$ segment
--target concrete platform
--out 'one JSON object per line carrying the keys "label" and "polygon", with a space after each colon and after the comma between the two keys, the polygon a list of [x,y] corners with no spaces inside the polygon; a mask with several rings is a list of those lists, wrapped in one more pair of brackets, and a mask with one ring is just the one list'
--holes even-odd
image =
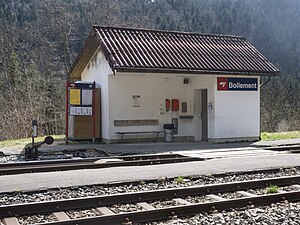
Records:
{"label": "concrete platform", "polygon": [[[100,144],[85,143],[67,144],[60,142],[54,142],[54,144],[49,146],[45,145],[39,148],[40,151],[45,152],[59,152],[65,150],[69,150],[89,149],[96,148],[104,151],[110,154],[143,154],[158,153],[174,151],[181,151],[200,150],[221,149],[244,148],[254,148],[250,146],[254,142],[229,143],[217,144],[213,144],[205,142],[151,142],[129,143]],[[1,151],[7,154],[19,154],[23,149],[12,147],[7,147],[5,148],[1,148],[0,151]]]}
{"label": "concrete platform", "polygon": [[[85,143],[67,144],[63,142],[54,142],[54,144],[50,146],[44,145],[38,149],[44,152],[50,151],[53,152],[68,150],[89,149],[96,148],[102,150],[110,154],[145,154],[166,152],[175,151],[205,150],[227,149],[240,148],[259,148],[275,146],[300,144],[300,138],[296,139],[292,139],[273,141],[246,142],[228,143],[222,143],[216,144],[204,142],[197,142],[193,141],[187,142],[151,142],[129,143],[100,144]],[[22,150],[22,148],[10,147],[6,147],[4,148],[0,148],[0,152],[1,151],[6,154],[19,154]]]}
{"label": "concrete platform", "polygon": [[[140,154],[169,152],[207,159],[209,160],[204,161],[147,166],[129,167],[121,167],[98,169],[91,169],[67,171],[44,173],[14,175],[4,176],[0,176],[0,192],[25,191],[52,188],[87,185],[104,184],[125,181],[138,181],[152,179],[157,179],[161,177],[194,176],[208,174],[243,171],[249,171],[263,169],[300,166],[300,154],[292,154],[287,151],[277,151],[265,150],[252,143],[247,142],[241,143],[217,144],[213,144],[194,142],[177,142],[171,143],[157,142],[155,143],[135,143],[113,144],[75,144],[64,145],[58,144],[41,148],[42,151],[60,151],[66,149],[71,150],[93,148],[101,149],[110,154]],[[285,143],[297,142],[297,140],[288,141],[284,140]]]}
{"label": "concrete platform", "polygon": [[256,147],[271,147],[276,146],[293,145],[300,145],[300,138],[295,138],[293,139],[278,140],[272,141],[262,141],[256,142],[251,144],[251,146]]}
{"label": "concrete platform", "polygon": [[250,149],[256,148],[250,146],[253,142],[232,143],[216,144],[212,144],[205,142],[168,142],[170,143],[164,142],[147,142],[143,143],[126,143],[104,144],[90,144],[86,145],[82,144],[70,145],[59,145],[55,147],[53,146],[45,146],[40,150],[42,151],[57,150],[61,149],[66,150],[90,148],[95,148],[103,151],[108,154],[117,155],[142,154],[152,154],[168,152],[180,151],[185,152],[183,151],[208,150],[219,150],[226,149],[247,148],[245,149],[252,148]]}

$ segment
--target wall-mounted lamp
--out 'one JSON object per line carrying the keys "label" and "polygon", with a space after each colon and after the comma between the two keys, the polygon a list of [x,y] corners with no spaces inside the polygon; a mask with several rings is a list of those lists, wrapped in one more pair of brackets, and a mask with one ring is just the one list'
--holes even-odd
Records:
{"label": "wall-mounted lamp", "polygon": [[183,84],[188,84],[190,81],[188,77],[184,77],[183,80]]}

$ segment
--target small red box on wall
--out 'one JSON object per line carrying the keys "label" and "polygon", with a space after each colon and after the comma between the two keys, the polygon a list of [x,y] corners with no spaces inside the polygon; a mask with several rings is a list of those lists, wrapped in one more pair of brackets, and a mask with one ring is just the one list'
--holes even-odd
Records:
{"label": "small red box on wall", "polygon": [[176,112],[179,111],[179,100],[177,99],[172,99],[172,111]]}

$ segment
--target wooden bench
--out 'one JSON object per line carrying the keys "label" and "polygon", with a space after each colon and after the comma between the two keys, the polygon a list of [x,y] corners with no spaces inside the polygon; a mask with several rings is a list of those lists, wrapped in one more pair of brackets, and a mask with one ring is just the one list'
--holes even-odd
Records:
{"label": "wooden bench", "polygon": [[142,134],[156,134],[155,138],[153,138],[153,142],[157,142],[158,134],[162,132],[160,131],[127,131],[129,132],[123,131],[125,132],[121,131],[123,132],[115,132],[116,134],[121,135],[121,138],[120,143],[122,143],[124,135],[132,135],[137,134],[135,135]]}

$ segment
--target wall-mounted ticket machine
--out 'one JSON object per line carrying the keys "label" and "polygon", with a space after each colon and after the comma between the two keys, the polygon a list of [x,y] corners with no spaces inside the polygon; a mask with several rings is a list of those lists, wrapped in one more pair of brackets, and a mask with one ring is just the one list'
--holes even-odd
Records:
{"label": "wall-mounted ticket machine", "polygon": [[72,139],[75,140],[88,139],[92,139],[94,143],[96,138],[100,138],[100,87],[94,82],[86,82],[79,81],[75,82],[67,82],[66,87],[66,142]]}

